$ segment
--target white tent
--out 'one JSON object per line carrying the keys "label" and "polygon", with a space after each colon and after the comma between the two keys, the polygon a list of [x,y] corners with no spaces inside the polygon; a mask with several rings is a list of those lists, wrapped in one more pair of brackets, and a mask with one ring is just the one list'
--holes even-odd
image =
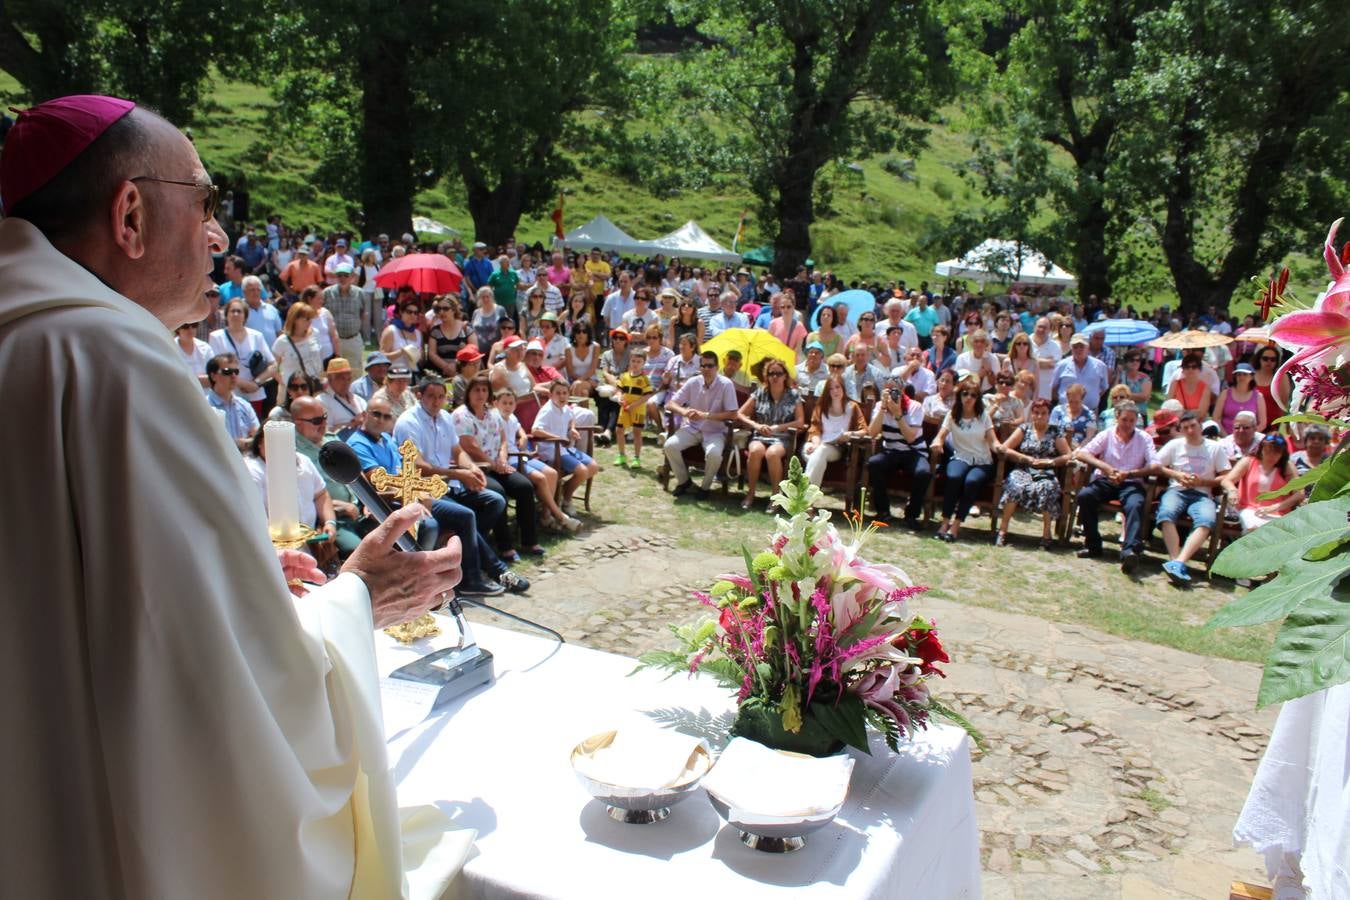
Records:
{"label": "white tent", "polygon": [[596,216],[587,223],[566,233],[561,242],[579,251],[585,252],[594,247],[623,254],[646,255],[655,252],[649,242],[639,241],[623,231],[602,214]]}
{"label": "white tent", "polygon": [[1027,245],[1005,240],[987,239],[962,257],[938,263],[935,267],[936,274],[949,278],[971,279],[982,283],[992,281],[1047,285],[1072,286],[1076,284],[1075,277],[1049,261],[1040,253]]}
{"label": "white tent", "polygon": [[421,216],[415,216],[412,221],[414,232],[453,237],[459,237],[461,233],[457,229],[433,219]]}
{"label": "white tent", "polygon": [[674,255],[685,258],[735,263],[741,261],[741,255],[724,248],[709,235],[694,221],[690,220],[678,229],[666,235],[643,243],[650,246],[653,253],[660,252],[668,256]]}

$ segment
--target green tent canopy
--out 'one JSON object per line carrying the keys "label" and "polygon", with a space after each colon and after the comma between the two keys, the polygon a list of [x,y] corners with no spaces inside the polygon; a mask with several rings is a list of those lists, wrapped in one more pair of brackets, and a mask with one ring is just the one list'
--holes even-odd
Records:
{"label": "green tent canopy", "polygon": [[[766,245],[757,248],[742,255],[742,262],[746,264],[761,266],[771,266],[773,261],[773,250],[772,246]],[[808,267],[814,267],[814,261],[808,258],[804,264]]]}

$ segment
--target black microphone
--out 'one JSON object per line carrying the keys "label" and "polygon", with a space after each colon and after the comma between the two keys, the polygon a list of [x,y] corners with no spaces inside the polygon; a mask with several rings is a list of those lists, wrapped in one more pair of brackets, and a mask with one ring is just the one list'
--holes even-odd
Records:
{"label": "black microphone", "polygon": [[[333,480],[347,485],[358,498],[369,514],[378,522],[382,522],[393,512],[387,502],[374,488],[364,474],[358,457],[351,447],[339,440],[333,440],[324,444],[319,450],[319,463],[325,474]],[[423,521],[419,528],[416,543],[406,531],[400,534],[395,545],[398,549],[409,552],[434,549],[438,536],[438,528],[434,522]]]}

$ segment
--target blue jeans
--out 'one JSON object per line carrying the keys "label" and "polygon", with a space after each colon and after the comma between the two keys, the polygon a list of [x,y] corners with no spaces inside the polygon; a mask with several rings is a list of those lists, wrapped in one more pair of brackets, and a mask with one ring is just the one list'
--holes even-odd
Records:
{"label": "blue jeans", "polygon": [[1195,528],[1213,528],[1217,516],[1216,505],[1207,492],[1197,489],[1185,489],[1172,487],[1165,492],[1160,501],[1157,516],[1157,522],[1175,522],[1183,513],[1189,516]]}
{"label": "blue jeans", "polygon": [[970,508],[980,497],[986,485],[992,478],[994,471],[993,463],[974,465],[953,457],[948,459],[946,466],[946,479],[943,503],[943,513],[944,519],[955,517],[958,522],[963,521],[969,512]]}
{"label": "blue jeans", "polygon": [[1146,492],[1138,482],[1128,481],[1120,485],[1113,484],[1103,476],[1093,480],[1079,491],[1077,498],[1080,519],[1084,530],[1085,546],[1089,551],[1100,552],[1102,548],[1102,541],[1099,529],[1098,515],[1101,504],[1117,498],[1122,505],[1125,523],[1121,543],[1122,555],[1126,552],[1142,553],[1142,518]]}
{"label": "blue jeans", "polygon": [[[460,537],[462,548],[461,568],[466,581],[481,579],[485,576],[495,577],[505,571],[507,567],[494,552],[489,542],[484,538],[479,521],[474,509],[457,501],[466,499],[465,495],[448,495],[431,503],[431,511],[442,535],[454,535]],[[492,494],[504,510],[505,500],[498,495]],[[492,492],[471,492],[477,494]]]}
{"label": "blue jeans", "polygon": [[905,516],[912,521],[918,521],[931,479],[931,471],[928,456],[911,450],[905,451],[884,449],[867,460],[873,502],[878,516],[883,519],[890,517],[889,486],[894,473],[904,470],[910,477],[910,489]]}

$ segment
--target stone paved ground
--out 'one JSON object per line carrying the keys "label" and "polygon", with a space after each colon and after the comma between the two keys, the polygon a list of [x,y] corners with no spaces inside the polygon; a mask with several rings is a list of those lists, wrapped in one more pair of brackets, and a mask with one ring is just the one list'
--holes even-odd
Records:
{"label": "stone paved ground", "polygon": [[[921,607],[938,620],[955,660],[941,689],[989,737],[990,753],[976,755],[974,770],[986,898],[1220,898],[1233,878],[1263,882],[1259,858],[1249,850],[1232,850],[1229,834],[1274,721],[1274,711],[1251,712],[1260,671],[1255,665],[1199,656],[1109,635],[1097,630],[928,597]],[[665,624],[699,617],[688,592],[739,566],[739,558],[683,549],[671,537],[641,527],[600,524],[565,544],[531,574],[535,584],[528,597],[510,597],[503,607],[559,629],[570,642],[631,656],[672,645]]]}

